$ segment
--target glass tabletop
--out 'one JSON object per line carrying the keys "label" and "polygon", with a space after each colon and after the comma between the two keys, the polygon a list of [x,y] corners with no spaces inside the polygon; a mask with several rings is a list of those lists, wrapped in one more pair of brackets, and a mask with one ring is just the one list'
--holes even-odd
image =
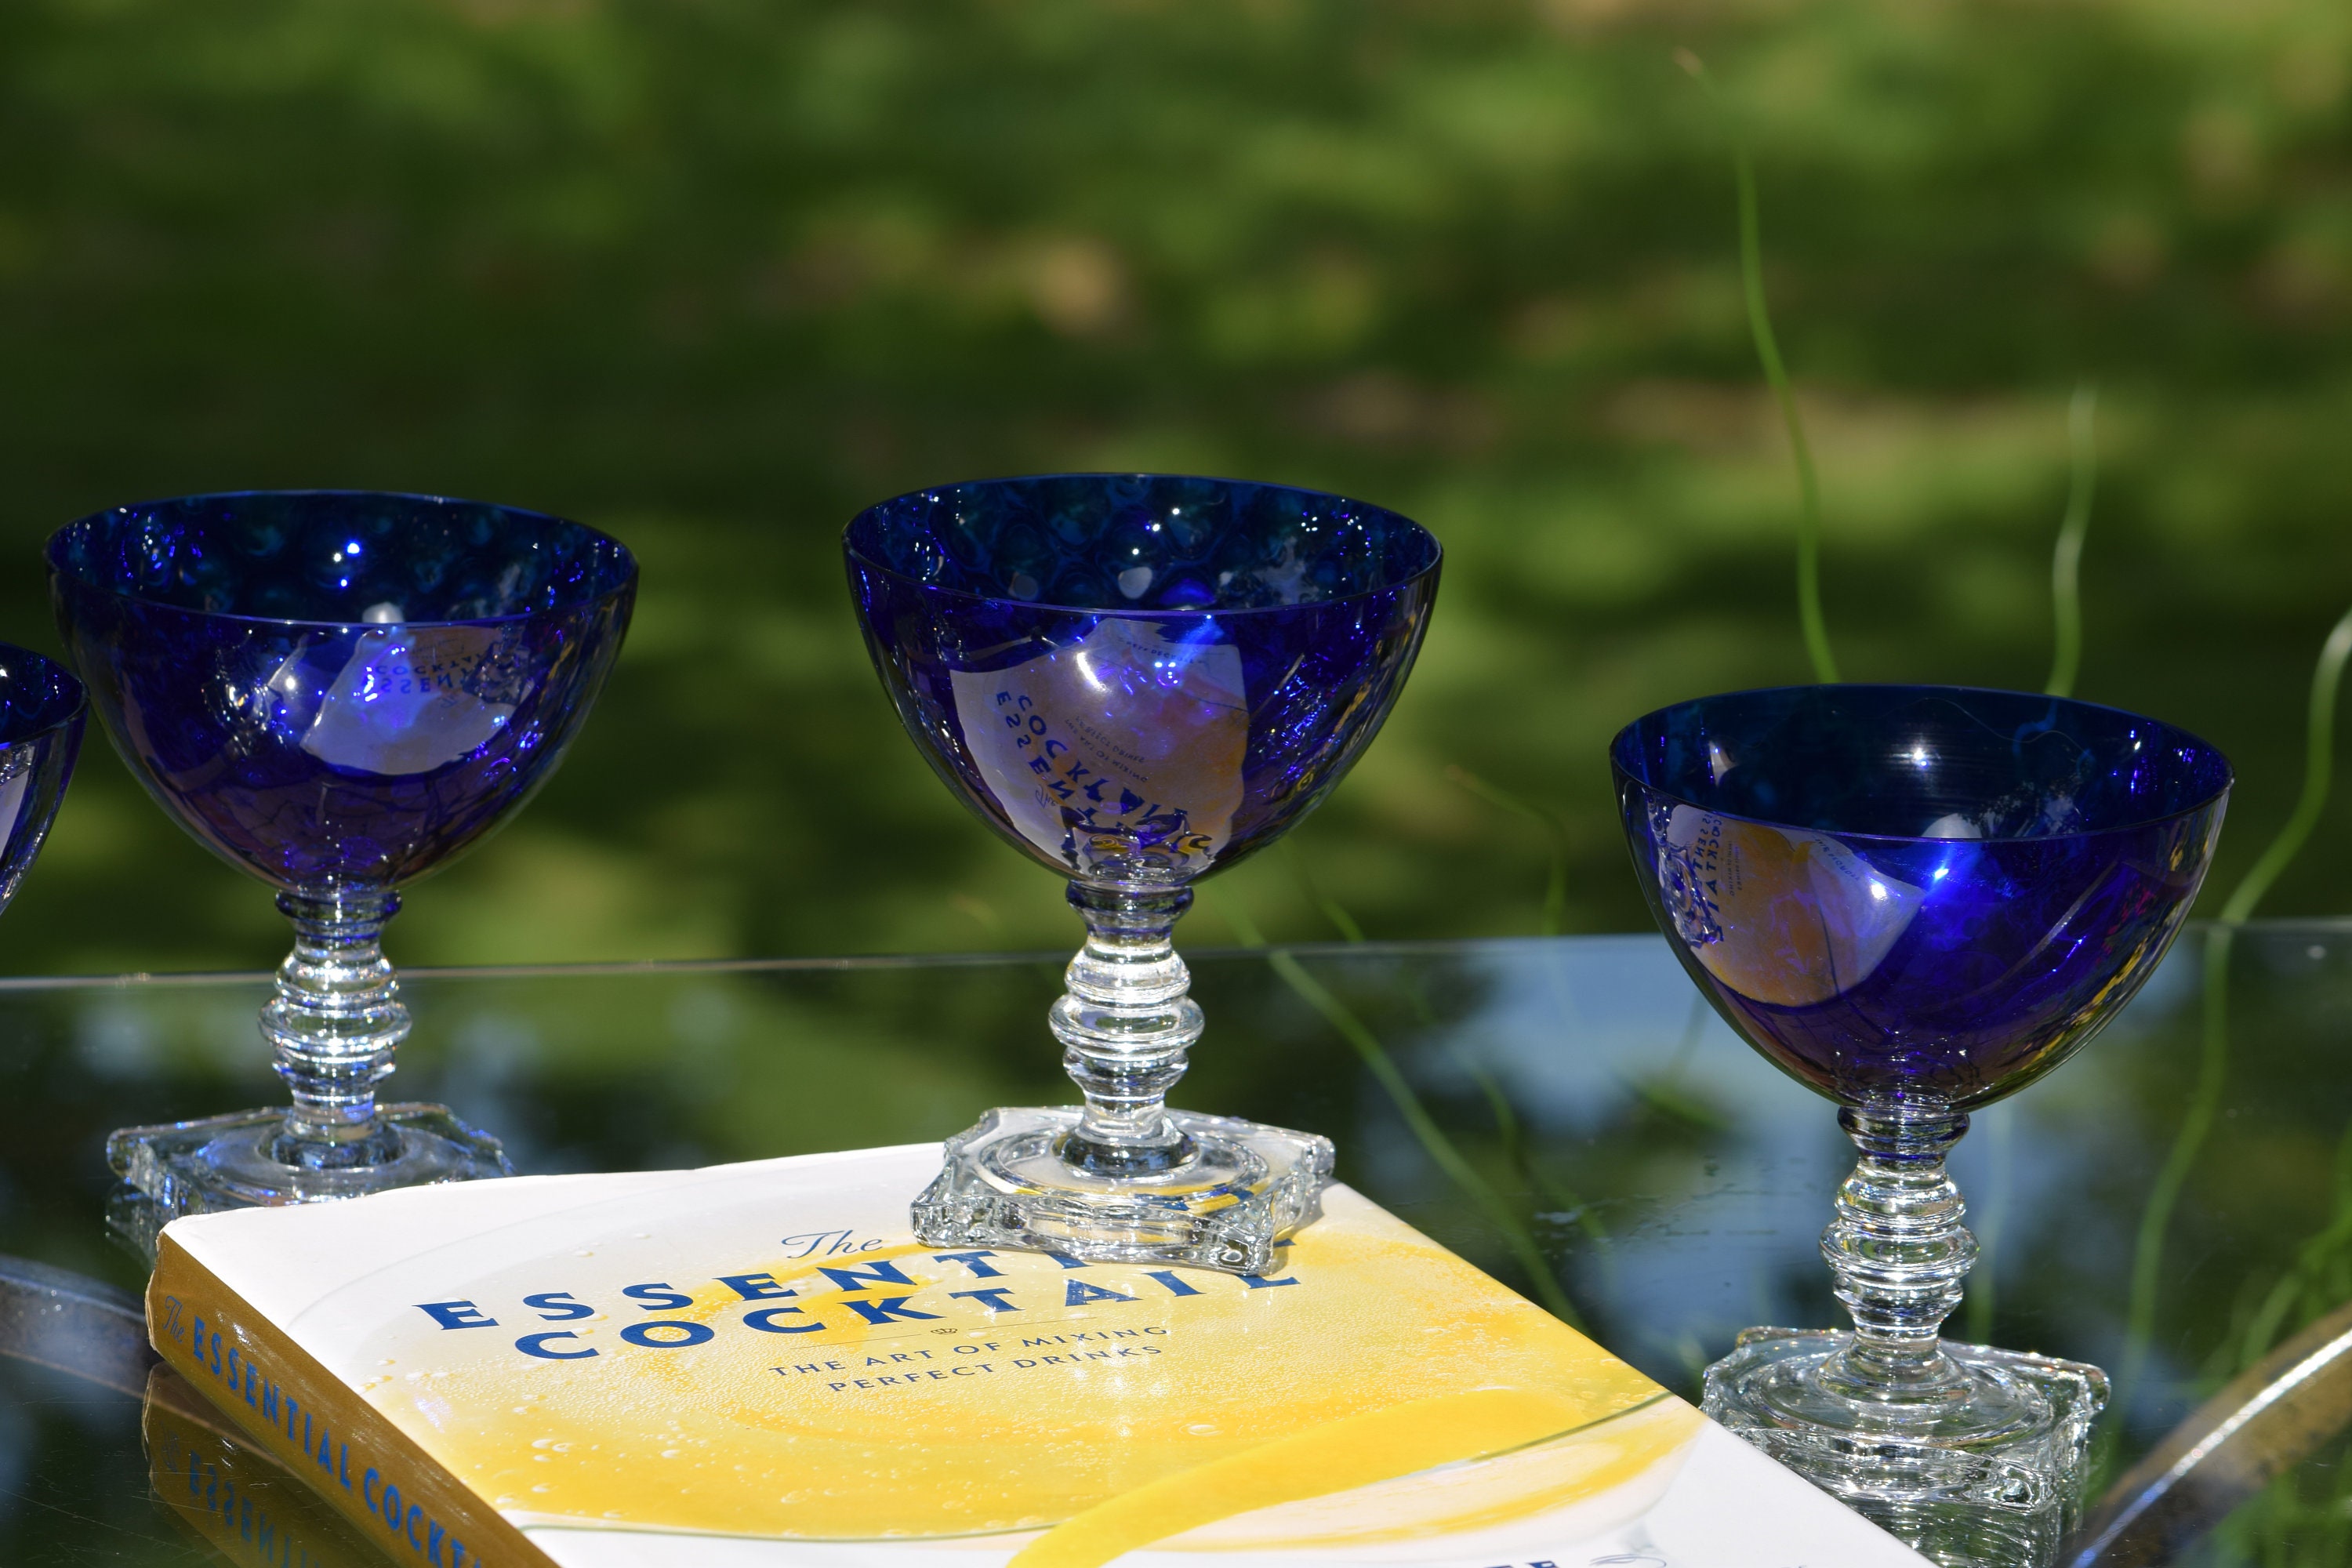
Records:
{"label": "glass tabletop", "polygon": [[[1770,1068],[1701,1005],[1661,938],[1638,935],[1189,952],[1209,1029],[1175,1101],[1329,1134],[1345,1180],[1512,1285],[1563,1311],[1652,1376],[1695,1399],[1700,1370],[1746,1325],[1840,1323],[1816,1241],[1852,1157],[1827,1103]],[[2095,1362],[2119,1377],[2118,1407],[2103,1421],[2103,1475],[2114,1477],[2233,1376],[2352,1292],[2352,921],[2256,923],[2228,935],[2226,1009],[2207,1007],[2205,951],[2222,936],[2195,926],[2119,1022],[2052,1078],[1979,1115],[1953,1163],[1984,1249],[1954,1334]],[[0,1562],[33,1563],[389,1562],[211,1422],[202,1400],[141,1364],[130,1316],[142,1267],[104,1234],[107,1131],[278,1100],[254,1023],[266,976],[0,981],[0,1053],[10,1135],[0,1149],[0,1251],[13,1256],[0,1286]],[[670,1167],[943,1137],[989,1106],[1069,1100],[1043,1014],[1060,989],[1060,958],[982,956],[404,973],[415,1023],[392,1097],[440,1100],[499,1135],[528,1173]],[[2328,1436],[2182,1563],[2341,1563],[2352,1537],[2342,1439]],[[2185,1122],[2206,1128],[2160,1227],[2148,1219]]]}

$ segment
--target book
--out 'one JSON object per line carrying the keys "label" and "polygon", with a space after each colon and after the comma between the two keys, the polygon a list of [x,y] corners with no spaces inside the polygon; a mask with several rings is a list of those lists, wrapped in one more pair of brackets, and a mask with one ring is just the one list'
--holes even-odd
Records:
{"label": "book", "polygon": [[1547,1568],[1601,1562],[1675,1568],[1919,1568],[1924,1560],[1605,1351],[1344,1186],[1262,1277],[919,1244],[906,1205],[937,1169],[936,1144],[667,1172],[520,1178],[410,1189],[343,1203],[185,1216],[163,1231],[147,1306],[156,1351],[253,1442],[397,1560],[451,1568],[1288,1568],[1343,1563]]}

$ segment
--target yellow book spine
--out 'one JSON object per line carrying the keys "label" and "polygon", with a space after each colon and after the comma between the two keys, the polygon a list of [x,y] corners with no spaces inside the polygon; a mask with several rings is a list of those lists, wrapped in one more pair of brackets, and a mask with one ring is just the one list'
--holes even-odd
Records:
{"label": "yellow book spine", "polygon": [[557,1568],[519,1529],[446,1473],[418,1445],[246,1303],[167,1236],[162,1237],[147,1298],[148,1333],[159,1355],[286,1468],[359,1527],[367,1539],[401,1560],[412,1558],[429,1568]]}

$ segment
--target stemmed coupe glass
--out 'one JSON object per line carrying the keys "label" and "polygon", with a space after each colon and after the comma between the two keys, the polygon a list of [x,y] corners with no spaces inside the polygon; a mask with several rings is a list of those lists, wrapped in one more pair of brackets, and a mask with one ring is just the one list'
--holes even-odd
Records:
{"label": "stemmed coupe glass", "polygon": [[1268,845],[1329,792],[1370,742],[1399,694],[1425,630],[1439,578],[1440,547],[1420,525],[1380,507],[1288,487],[1174,476],[1075,474],[952,485],[900,497],[861,512],[844,535],[848,577],[869,650],[908,733],[944,782],[1008,843],[1062,877],[1087,932],[1048,1019],[1084,1106],[995,1110],[948,1144],[943,1172],[912,1206],[916,1231],[926,1243],[1034,1247],[1103,1261],[1165,1261],[1262,1273],[1278,1238],[1314,1218],[1333,1157],[1326,1139],[1229,1118],[1169,1110],[1164,1102],[1203,1026],[1171,934],[1198,879]]}
{"label": "stemmed coupe glass", "polygon": [[170,816],[223,859],[273,886],[297,935],[259,1023],[293,1104],[114,1133],[108,1158],[129,1185],[114,1218],[138,1242],[178,1213],[339,1198],[406,1185],[507,1174],[500,1145],[441,1106],[376,1103],[411,1021],[379,941],[405,886],[480,838],[545,782],[581,723],[618,653],[634,600],[637,569],[626,548],[596,531],[551,516],[468,501],[364,492],[257,492],[187,498],[119,508],[67,525],[47,544],[54,605],[67,645],[120,754]]}
{"label": "stemmed coupe glass", "polygon": [[1861,1156],[1821,1243],[1853,1331],[1751,1329],[1705,1376],[1706,1410],[1947,1564],[2047,1563],[2077,1502],[2089,1427],[2107,1392],[2096,1367],[1938,1339],[1978,1248],[1944,1161],[1976,1110],[2051,1070],[2109,1021],[2151,975],[2188,914],[2220,830],[2232,773],[2220,752],[2188,732],[2125,711],[2044,696],[1945,687],[1827,685],[1712,696],[1653,712],[1622,731],[1611,748],[1623,824],[1643,888],[1684,966],[1715,1008],[1768,1060],[1833,1101]]}
{"label": "stemmed coupe glass", "polygon": [[82,684],[58,663],[15,645],[0,644],[0,911],[6,908],[45,841],[61,801],[79,748],[88,707]]}

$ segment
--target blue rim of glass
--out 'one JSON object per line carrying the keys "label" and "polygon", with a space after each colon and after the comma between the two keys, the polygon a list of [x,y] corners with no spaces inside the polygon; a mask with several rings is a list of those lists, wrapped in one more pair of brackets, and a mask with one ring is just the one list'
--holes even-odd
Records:
{"label": "blue rim of glass", "polygon": [[[2212,806],[2235,786],[2234,769],[2224,752],[2194,732],[2134,710],[2069,698],[1997,688],[1895,682],[1841,682],[1748,689],[1689,699],[1656,709],[1624,725],[1612,740],[1609,749],[1612,775],[1654,795],[1727,820],[1773,828],[1822,833],[1843,840],[1893,844],[1974,843],[2046,843],[2132,832],[2195,815]],[[1973,695],[2030,700],[2107,713],[2155,726],[2209,754],[2221,767],[2222,780],[2217,787],[2189,805],[2140,818],[2077,832],[1997,836],[1975,840],[1948,840],[1926,837],[1822,828],[1809,824],[1724,810],[1648,781],[1624,764],[1623,757],[1634,731],[1652,719],[1695,704],[1822,689],[1908,690],[1924,694]]]}
{"label": "blue rim of glass", "polygon": [[88,707],[87,690],[82,682],[61,662],[19,645],[0,642],[0,676],[14,684],[16,668],[20,664],[31,666],[30,673],[48,683],[54,696],[20,724],[7,712],[5,705],[0,705],[0,747],[16,746],[67,728],[84,715]]}
{"label": "blue rim of glass", "polygon": [[[427,627],[506,625],[583,608],[604,602],[634,586],[640,574],[636,558],[625,543],[604,531],[562,516],[505,504],[415,492],[333,489],[255,489],[162,497],[110,507],[74,520],[53,531],[44,548],[44,560],[52,573],[108,597],[196,617],[256,625],[380,631],[390,626]],[[181,504],[231,501],[262,497],[278,500],[318,499],[360,499],[477,507],[510,516],[573,529],[615,552],[624,569],[614,584],[565,604],[507,615],[452,619],[407,619],[385,622],[346,621],[259,616],[194,608],[100,581],[59,562],[58,543],[70,532],[120,513]]]}
{"label": "blue rim of glass", "polygon": [[[999,605],[1067,615],[1116,616],[1120,619],[1199,620],[1202,618],[1286,614],[1353,602],[1395,592],[1438,573],[1444,559],[1444,545],[1425,525],[1394,510],[1337,492],[1278,482],[1151,470],[1082,470],[998,476],[921,487],[861,508],[843,529],[844,552],[864,567],[921,592],[976,604]],[[1427,563],[1386,583],[1341,595],[1300,603],[1221,609],[1213,605],[1171,609],[1089,606],[982,593],[926,583],[857,549],[851,533],[869,516],[906,500],[952,490],[984,489],[1013,484],[1075,479],[1161,480],[1181,479],[1213,485],[1282,491],[1339,502],[1381,514],[1416,531],[1429,544]]]}

